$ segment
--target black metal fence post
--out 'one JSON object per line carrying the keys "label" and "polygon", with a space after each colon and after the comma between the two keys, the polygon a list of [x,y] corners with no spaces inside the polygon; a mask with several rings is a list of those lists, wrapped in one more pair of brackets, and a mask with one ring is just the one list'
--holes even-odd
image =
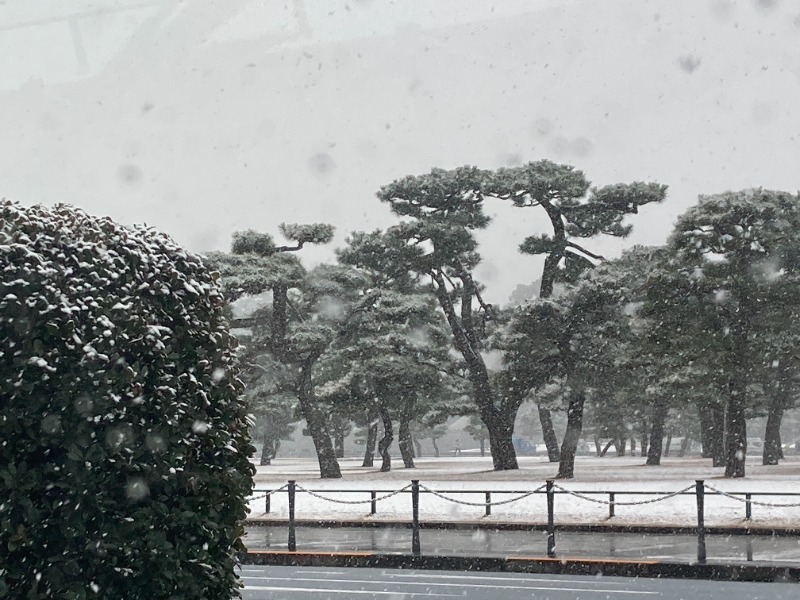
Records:
{"label": "black metal fence post", "polygon": [[377,501],[376,499],[377,495],[376,491],[371,491],[371,513],[369,514],[375,515],[377,511]]}
{"label": "black metal fence post", "polygon": [[296,551],[295,511],[296,480],[288,480],[288,487],[289,521],[288,550],[292,552]]}
{"label": "black metal fence post", "polygon": [[555,547],[554,511],[554,481],[549,478],[546,482],[547,510],[547,556],[552,558],[556,556]]}
{"label": "black metal fence post", "polygon": [[698,544],[697,549],[697,558],[699,563],[706,563],[706,546],[705,537],[704,514],[704,480],[696,480],[696,484],[697,520],[698,524],[697,531]]}
{"label": "black metal fence post", "polygon": [[421,555],[421,551],[419,525],[419,480],[412,480],[411,495],[412,493],[412,553],[415,557]]}
{"label": "black metal fence post", "polygon": [[615,493],[610,491],[609,496],[609,518],[611,518],[615,517]]}
{"label": "black metal fence post", "polygon": [[485,491],[485,516],[491,516],[491,492],[487,491],[486,493]]}
{"label": "black metal fence post", "polygon": [[745,503],[746,511],[746,515],[745,520],[751,520],[752,516],[752,496],[749,492],[745,496],[746,501]]}
{"label": "black metal fence post", "polygon": [[271,493],[266,494],[265,503],[265,514],[269,514],[271,510]]}

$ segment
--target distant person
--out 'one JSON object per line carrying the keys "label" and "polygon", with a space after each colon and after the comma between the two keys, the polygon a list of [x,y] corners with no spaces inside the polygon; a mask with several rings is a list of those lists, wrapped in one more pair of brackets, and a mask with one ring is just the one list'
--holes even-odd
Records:
{"label": "distant person", "polygon": [[460,440],[458,437],[455,442],[454,455],[455,456],[460,456],[461,454],[461,449]]}

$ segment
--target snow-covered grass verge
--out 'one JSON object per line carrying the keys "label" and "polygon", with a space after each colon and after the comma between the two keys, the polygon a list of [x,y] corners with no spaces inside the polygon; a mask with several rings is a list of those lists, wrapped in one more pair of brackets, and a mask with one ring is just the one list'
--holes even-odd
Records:
{"label": "snow-covered grass verge", "polygon": [[[538,488],[555,473],[555,466],[540,457],[520,457],[520,470],[500,472],[492,471],[490,458],[447,457],[418,459],[416,469],[398,469],[382,474],[375,468],[362,468],[357,460],[342,460],[343,479],[319,480],[315,461],[308,459],[278,459],[273,466],[258,467],[255,499],[250,502],[251,518],[286,518],[288,514],[287,494],[283,490],[271,496],[271,514],[265,515],[264,491],[280,488],[290,479],[296,480],[300,488],[317,492],[329,500],[298,490],[296,508],[297,519],[346,520],[369,519],[411,521],[411,495],[406,492],[378,501],[376,515],[370,516],[370,491],[376,490],[378,498],[408,485],[411,479],[418,479],[423,487],[445,494],[446,499],[423,491],[420,498],[420,518],[424,521],[464,521],[540,523],[546,522],[546,496],[542,493],[533,494],[513,502],[492,507],[490,517],[485,516],[483,491],[492,491],[491,502],[502,502]],[[745,502],[706,491],[705,518],[708,526],[796,527],[800,523],[800,495],[759,496],[758,493],[800,493],[800,457],[791,456],[779,466],[767,467],[748,463],[748,478],[732,480],[723,478],[721,469],[711,467],[709,460],[698,458],[665,458],[661,467],[643,467],[644,459],[637,457],[580,457],[576,464],[576,479],[555,482],[572,492],[605,492],[588,496],[602,504],[560,492],[555,499],[556,523],[592,523],[693,526],[697,522],[697,506],[694,492],[644,504],[628,505],[623,503],[648,501],[692,486],[700,478],[709,486],[728,493],[753,493],[752,520],[745,521]],[[615,517],[609,519],[608,492],[615,492]],[[764,506],[758,503],[799,505],[794,507]],[[451,500],[482,504],[471,507]],[[649,492],[643,496],[624,492]],[[356,505],[342,502],[363,501]]]}

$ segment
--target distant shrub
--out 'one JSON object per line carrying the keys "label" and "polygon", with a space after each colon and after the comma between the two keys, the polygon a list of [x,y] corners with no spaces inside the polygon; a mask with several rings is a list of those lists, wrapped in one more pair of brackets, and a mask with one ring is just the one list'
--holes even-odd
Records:
{"label": "distant shrub", "polygon": [[180,249],[169,237],[145,228],[130,229],[67,206],[26,208],[0,200],[0,598],[229,599],[239,593],[234,567],[254,471],[248,459],[252,452],[235,356],[235,342],[223,317],[223,299],[210,272],[198,258]]}

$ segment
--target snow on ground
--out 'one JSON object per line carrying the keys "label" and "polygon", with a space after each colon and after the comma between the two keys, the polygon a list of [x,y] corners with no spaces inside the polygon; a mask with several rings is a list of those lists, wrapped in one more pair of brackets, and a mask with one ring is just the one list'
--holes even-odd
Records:
{"label": "snow on ground", "polygon": [[[401,461],[394,461],[395,469],[388,473],[380,473],[377,467],[365,469],[357,459],[340,459],[343,477],[336,480],[320,480],[316,461],[312,459],[278,459],[270,466],[258,466],[255,499],[251,501],[251,518],[288,518],[287,495],[284,490],[271,496],[271,514],[265,515],[264,493],[282,486],[291,478],[301,487],[338,501],[364,501],[356,505],[328,501],[301,491],[297,493],[296,514],[297,519],[396,520],[406,522],[411,520],[411,495],[405,492],[378,502],[376,516],[370,516],[369,492],[376,489],[378,497],[407,486],[412,478],[420,480],[421,485],[460,501],[484,503],[484,491],[501,492],[492,494],[492,502],[509,500],[541,486],[558,470],[543,457],[520,457],[520,470],[495,472],[489,457],[417,458],[415,469],[403,469]],[[643,457],[578,457],[574,480],[555,482],[570,491],[616,492],[616,517],[609,519],[607,506],[566,494],[558,494],[555,499],[555,523],[584,523],[674,525],[692,526],[696,524],[697,508],[694,492],[695,480],[702,479],[710,486],[729,493],[800,493],[800,456],[789,456],[781,465],[765,467],[752,458],[747,464],[748,476],[743,479],[724,479],[722,468],[712,468],[710,460],[697,457],[663,459],[660,467],[645,467]],[[745,502],[707,492],[705,500],[706,526],[796,527],[800,521],[800,496],[753,496],[752,521],[745,521]],[[546,523],[546,496],[541,492],[510,503],[492,507],[492,516],[484,517],[484,506],[468,506],[423,492],[420,497],[420,520],[425,521],[460,521]],[[620,503],[650,500],[692,486],[691,494],[628,507]],[[794,507],[760,506],[756,502],[799,505]],[[607,493],[589,496],[606,503],[609,499]],[[628,491],[651,492],[647,495],[624,494]]]}

